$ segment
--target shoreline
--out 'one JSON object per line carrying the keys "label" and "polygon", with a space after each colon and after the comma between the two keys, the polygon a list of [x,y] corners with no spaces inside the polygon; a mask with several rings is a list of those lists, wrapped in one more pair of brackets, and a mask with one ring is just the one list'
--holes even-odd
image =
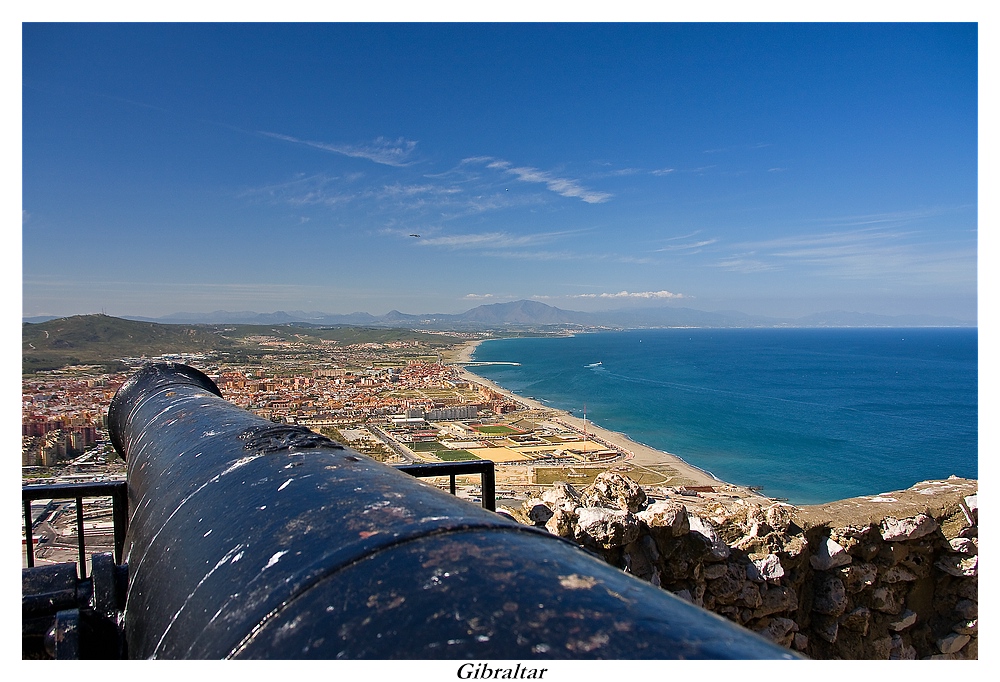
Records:
{"label": "shoreline", "polygon": [[740,497],[754,497],[764,500],[772,499],[747,487],[734,484],[720,479],[710,472],[693,465],[674,454],[648,446],[633,440],[624,434],[606,429],[591,421],[577,417],[564,410],[548,406],[537,400],[519,395],[466,368],[462,363],[472,362],[473,353],[484,340],[476,340],[465,343],[451,362],[463,377],[472,382],[484,386],[517,402],[529,409],[547,411],[554,414],[553,421],[563,424],[579,432],[586,431],[627,453],[625,462],[638,468],[669,467],[677,471],[678,475],[691,481],[693,486],[710,486],[738,493]]}

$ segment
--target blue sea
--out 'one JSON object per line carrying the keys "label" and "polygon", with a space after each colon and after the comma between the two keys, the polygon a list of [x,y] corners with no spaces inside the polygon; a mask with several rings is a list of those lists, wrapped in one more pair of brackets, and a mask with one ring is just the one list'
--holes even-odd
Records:
{"label": "blue sea", "polygon": [[518,394],[573,413],[607,429],[620,432],[641,443],[674,454],[727,482],[760,487],[767,496],[786,498],[794,504],[813,504],[907,488],[919,481],[957,476],[978,479],[978,331],[974,329],[868,329],[673,329],[588,333],[571,337],[506,339],[483,342],[474,353],[475,361],[517,362],[521,364],[476,366],[469,369]]}

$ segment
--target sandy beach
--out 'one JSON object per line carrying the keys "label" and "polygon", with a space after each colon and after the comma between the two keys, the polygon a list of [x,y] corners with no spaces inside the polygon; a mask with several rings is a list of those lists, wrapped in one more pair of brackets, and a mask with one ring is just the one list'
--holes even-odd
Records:
{"label": "sandy beach", "polygon": [[[585,425],[584,420],[564,411],[547,406],[538,401],[515,394],[476,374],[468,368],[460,366],[459,371],[467,380],[487,387],[520,403],[529,409],[547,411],[553,414],[553,421],[560,422],[580,432],[586,428],[587,433],[616,447],[630,454],[626,460],[629,465],[639,468],[656,467],[668,467],[676,471],[679,477],[685,479],[688,486],[712,486],[718,488],[724,487],[727,491],[740,497],[752,496],[766,499],[758,493],[742,486],[736,486],[720,480],[708,472],[690,464],[674,454],[655,449],[634,441],[623,434],[605,429],[588,420]],[[471,362],[474,351],[482,341],[470,341],[462,346],[452,361],[456,364]]]}

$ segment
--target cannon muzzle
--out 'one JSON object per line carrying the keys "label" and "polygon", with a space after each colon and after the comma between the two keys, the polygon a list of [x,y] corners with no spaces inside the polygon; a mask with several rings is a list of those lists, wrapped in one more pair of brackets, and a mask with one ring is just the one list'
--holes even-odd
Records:
{"label": "cannon muzzle", "polygon": [[789,652],[732,623],[613,568],[569,542],[470,504],[299,426],[272,423],[225,401],[210,378],[186,365],[166,363],[146,366],[127,381],[115,396],[108,415],[111,439],[126,463],[131,516],[125,545],[129,577],[123,619],[130,658],[420,659],[645,658],[794,658]]}

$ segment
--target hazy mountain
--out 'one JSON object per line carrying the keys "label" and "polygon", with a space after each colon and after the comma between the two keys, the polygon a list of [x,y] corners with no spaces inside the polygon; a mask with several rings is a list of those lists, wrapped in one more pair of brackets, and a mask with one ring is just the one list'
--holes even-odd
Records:
{"label": "hazy mountain", "polygon": [[409,314],[394,310],[382,316],[374,316],[366,312],[332,314],[315,311],[278,311],[271,313],[215,311],[210,313],[176,313],[159,318],[137,317],[127,318],[140,321],[176,324],[219,324],[349,326],[421,328],[440,330],[471,330],[536,327],[602,327],[625,328],[679,327],[842,327],[975,326],[975,322],[923,315],[893,316],[835,311],[814,314],[798,318],[778,318],[750,315],[737,311],[720,311],[712,312],[680,307],[646,307],[597,312],[568,311],[533,300],[521,300],[512,302],[481,305],[459,314],[432,313]]}
{"label": "hazy mountain", "polygon": [[489,325],[502,324],[527,324],[531,325],[570,324],[594,324],[590,320],[591,314],[567,311],[535,301],[527,300],[514,301],[516,302],[481,305],[460,315],[454,316],[456,320],[464,322],[475,322]]}

